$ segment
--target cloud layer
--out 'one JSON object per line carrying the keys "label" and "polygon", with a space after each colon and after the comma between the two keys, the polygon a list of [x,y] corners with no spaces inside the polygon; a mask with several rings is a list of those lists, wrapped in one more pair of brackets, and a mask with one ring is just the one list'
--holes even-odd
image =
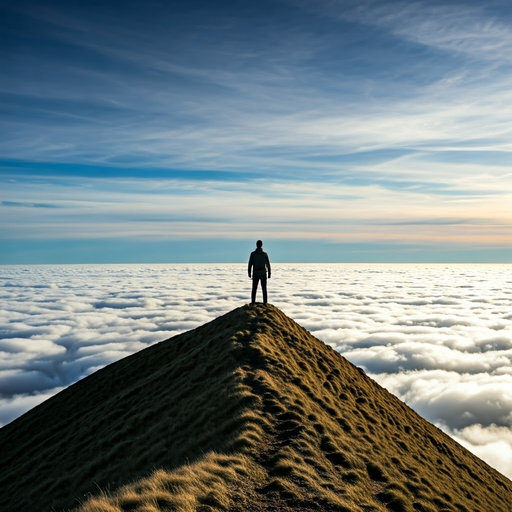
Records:
{"label": "cloud layer", "polygon": [[[271,302],[357,365],[362,366],[370,375],[421,414],[506,475],[512,478],[512,315],[510,308],[512,285],[509,266],[455,265],[288,265],[276,265],[269,285]],[[246,277],[245,265],[197,265],[148,265],[0,267],[0,297],[3,307],[0,313],[0,424],[5,424],[60,390],[109,363],[171,336],[196,327],[249,301],[250,282]]]}

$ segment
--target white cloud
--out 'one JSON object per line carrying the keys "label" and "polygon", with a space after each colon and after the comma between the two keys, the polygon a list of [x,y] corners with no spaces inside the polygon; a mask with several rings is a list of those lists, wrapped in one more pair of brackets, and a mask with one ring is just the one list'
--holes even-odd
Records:
{"label": "white cloud", "polygon": [[[512,476],[507,456],[512,448],[512,317],[509,306],[512,293],[509,265],[310,265],[274,264],[273,276],[269,284],[270,301],[299,323],[354,362],[365,367],[375,379],[432,422],[440,425],[479,456],[508,476]],[[250,287],[245,264],[196,265],[123,265],[0,267],[0,295],[4,303],[0,316],[0,422],[5,424],[55,392],[111,362],[164,339],[199,326],[249,301]]]}
{"label": "white cloud", "polygon": [[469,374],[439,369],[420,370],[398,373],[372,374],[376,380],[407,403],[430,421],[444,424],[453,429],[462,429],[477,423],[486,427],[497,425],[512,429],[512,376],[508,374],[487,373]]}
{"label": "white cloud", "polygon": [[502,473],[508,476],[512,475],[512,428],[508,427],[500,427],[492,425],[487,427],[483,427],[477,423],[463,429],[457,430],[450,430],[446,426],[440,425],[445,431],[461,444]]}
{"label": "white cloud", "polygon": [[64,388],[54,388],[45,393],[38,393],[22,395],[14,395],[9,398],[4,398],[0,396],[0,427],[10,422],[14,419],[20,416],[29,410],[35,407],[63,389]]}

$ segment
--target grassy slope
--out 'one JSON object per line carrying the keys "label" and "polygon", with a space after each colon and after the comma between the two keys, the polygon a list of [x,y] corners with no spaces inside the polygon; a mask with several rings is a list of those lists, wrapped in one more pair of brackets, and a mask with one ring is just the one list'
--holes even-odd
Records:
{"label": "grassy slope", "polygon": [[102,488],[114,489],[127,482],[149,474],[157,467],[172,468],[200,457],[209,450],[236,451],[244,444],[237,441],[237,436],[248,429],[243,411],[250,405],[252,395],[244,389],[236,374],[238,363],[231,338],[236,331],[233,321],[237,322],[240,312],[199,329],[158,344],[113,364],[80,381],[0,430],[0,511],[47,510],[54,505],[57,509],[77,505],[75,498]]}
{"label": "grassy slope", "polygon": [[[262,305],[238,309],[210,323],[120,361],[77,384],[0,431],[0,444],[11,446],[10,487],[19,504],[0,502],[0,510],[47,509],[53,497],[57,506],[70,506],[70,497],[96,491],[92,481],[112,492],[99,494],[84,503],[80,512],[139,510],[149,512],[161,510],[203,511],[228,510],[235,512],[264,510],[433,511],[509,512],[512,499],[512,483],[426,421],[344,359],[274,307]],[[39,427],[48,425],[33,441],[31,450],[25,445]],[[25,489],[34,488],[34,478],[41,483],[31,496]],[[5,489],[4,471],[0,469],[0,485]],[[59,439],[52,443],[52,431]]]}

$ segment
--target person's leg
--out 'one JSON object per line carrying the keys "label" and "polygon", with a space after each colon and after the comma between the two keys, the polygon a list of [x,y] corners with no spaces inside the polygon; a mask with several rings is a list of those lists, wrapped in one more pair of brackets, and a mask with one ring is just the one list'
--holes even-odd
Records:
{"label": "person's leg", "polygon": [[253,276],[252,286],[251,303],[254,304],[256,300],[256,295],[258,283],[258,278],[255,276]]}
{"label": "person's leg", "polygon": [[263,295],[263,303],[266,304],[267,302],[267,280],[266,276],[261,278],[261,284]]}

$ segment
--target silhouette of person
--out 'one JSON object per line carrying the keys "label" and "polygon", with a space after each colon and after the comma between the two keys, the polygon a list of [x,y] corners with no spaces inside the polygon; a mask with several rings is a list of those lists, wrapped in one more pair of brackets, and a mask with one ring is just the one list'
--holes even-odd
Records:
{"label": "silhouette of person", "polygon": [[253,279],[252,288],[251,303],[254,304],[256,300],[256,295],[258,284],[261,280],[261,285],[263,296],[263,303],[267,304],[267,272],[268,274],[268,278],[271,278],[271,269],[269,257],[267,253],[263,251],[262,247],[263,243],[260,239],[256,243],[257,249],[251,253],[248,265],[248,274],[250,279],[252,270],[252,281]]}

